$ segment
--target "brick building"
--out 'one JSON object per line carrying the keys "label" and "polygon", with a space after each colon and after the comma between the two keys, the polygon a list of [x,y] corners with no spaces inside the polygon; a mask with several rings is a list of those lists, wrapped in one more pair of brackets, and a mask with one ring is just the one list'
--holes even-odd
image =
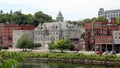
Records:
{"label": "brick building", "polygon": [[98,22],[86,23],[84,27],[85,27],[85,46],[86,50],[95,50],[96,49],[102,51],[110,51],[114,50],[115,44],[114,46],[113,39],[113,32],[114,30],[118,30],[118,25],[116,25],[116,19],[114,18],[110,20],[112,21],[110,22]]}
{"label": "brick building", "polygon": [[34,30],[34,26],[28,25],[24,25],[10,24],[0,23],[0,46],[3,46],[1,45],[5,46],[12,47],[13,41],[13,30]]}

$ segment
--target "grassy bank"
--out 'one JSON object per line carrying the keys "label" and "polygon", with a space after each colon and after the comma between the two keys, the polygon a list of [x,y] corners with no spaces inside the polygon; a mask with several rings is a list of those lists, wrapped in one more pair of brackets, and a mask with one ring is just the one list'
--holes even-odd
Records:
{"label": "grassy bank", "polygon": [[8,58],[12,59],[10,58],[15,59],[21,61],[23,61],[29,58],[44,58],[53,59],[51,58],[58,59],[71,59],[86,60],[92,60],[107,61],[113,61],[120,62],[120,56],[112,55],[102,55],[90,54],[88,55],[80,53],[73,53],[75,54],[69,53],[43,53],[39,52],[41,53],[35,52],[0,52],[0,55],[4,58]]}

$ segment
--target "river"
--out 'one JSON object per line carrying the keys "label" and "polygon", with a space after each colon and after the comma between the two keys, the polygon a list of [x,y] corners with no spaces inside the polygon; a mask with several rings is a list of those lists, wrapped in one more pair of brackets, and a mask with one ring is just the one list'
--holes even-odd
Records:
{"label": "river", "polygon": [[20,66],[20,68],[120,68],[120,67],[114,66],[110,66],[96,65],[89,65],[81,64],[77,64],[63,63],[58,62],[54,63],[56,62],[52,63],[54,62],[51,62],[47,63],[22,63]]}

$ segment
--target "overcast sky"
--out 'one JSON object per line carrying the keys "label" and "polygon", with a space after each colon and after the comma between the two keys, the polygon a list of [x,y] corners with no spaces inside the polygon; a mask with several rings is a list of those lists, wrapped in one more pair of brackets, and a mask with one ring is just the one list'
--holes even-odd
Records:
{"label": "overcast sky", "polygon": [[22,13],[29,14],[27,13],[31,13],[33,14],[38,11],[42,11],[47,14],[52,16],[54,20],[59,11],[61,11],[66,21],[67,20],[79,20],[87,18],[97,17],[99,8],[104,8],[105,10],[116,9],[120,9],[120,0],[0,0],[0,9],[1,9],[5,12],[9,12],[11,8],[14,11],[20,10],[21,8],[22,12]]}

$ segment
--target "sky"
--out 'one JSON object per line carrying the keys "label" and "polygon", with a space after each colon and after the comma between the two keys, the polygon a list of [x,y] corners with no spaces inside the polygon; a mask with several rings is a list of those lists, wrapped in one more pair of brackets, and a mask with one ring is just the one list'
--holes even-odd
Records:
{"label": "sky", "polygon": [[120,0],[0,0],[0,9],[2,9],[5,13],[10,11],[12,9],[14,11],[22,10],[21,11],[23,12],[21,13],[28,14],[30,13],[33,14],[38,11],[41,11],[51,16],[52,16],[53,19],[55,19],[59,11],[61,11],[63,15],[65,20],[80,20],[84,19],[89,18],[97,17],[98,15],[99,8],[104,8],[104,10],[120,9]]}

